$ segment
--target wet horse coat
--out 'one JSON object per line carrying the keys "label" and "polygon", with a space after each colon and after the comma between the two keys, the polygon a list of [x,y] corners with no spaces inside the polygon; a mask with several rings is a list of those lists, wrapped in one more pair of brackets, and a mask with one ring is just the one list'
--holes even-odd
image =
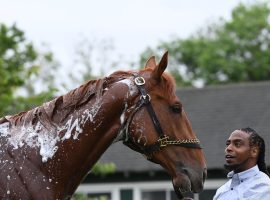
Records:
{"label": "wet horse coat", "polygon": [[[140,98],[140,94],[134,82],[134,72],[117,72],[105,78],[91,81],[68,93],[27,112],[23,112],[13,116],[7,116],[0,119],[0,199],[60,199],[69,199],[72,195],[84,177],[112,142],[120,140],[129,141],[128,146],[135,150],[143,153],[144,147],[155,143],[159,139],[150,119],[145,108],[140,108],[135,114],[136,103]],[[149,92],[154,109],[160,120],[164,130],[170,132],[167,134],[177,140],[184,139],[190,141],[196,139],[181,105],[175,94],[172,78],[163,72],[167,65],[167,54],[165,54],[160,63],[156,65],[153,57],[148,61],[145,69],[136,72],[146,81],[145,90]],[[196,192],[201,190],[205,175],[205,161],[201,149],[189,149],[170,146],[151,154],[153,161],[162,165],[172,177],[176,192],[181,199],[183,192],[192,190]],[[124,131],[126,123],[130,119],[128,132]],[[170,113],[169,106],[174,110],[178,114]]]}

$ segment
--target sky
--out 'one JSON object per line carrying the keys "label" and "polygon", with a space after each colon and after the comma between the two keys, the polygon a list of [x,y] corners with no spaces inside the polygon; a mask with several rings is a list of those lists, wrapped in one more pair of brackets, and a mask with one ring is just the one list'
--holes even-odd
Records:
{"label": "sky", "polygon": [[[138,60],[139,54],[149,46],[153,47],[162,41],[169,41],[172,37],[186,38],[195,33],[198,29],[203,27],[212,22],[216,21],[221,17],[225,19],[230,19],[230,15],[233,8],[241,2],[246,3],[251,3],[251,0],[164,0],[116,0],[112,1],[106,0],[33,0],[0,0],[0,22],[10,25],[16,23],[19,28],[24,31],[28,40],[33,41],[35,45],[40,45],[45,43],[54,54],[56,58],[65,68],[72,69],[72,64],[74,61],[74,56],[75,48],[80,48],[80,42],[84,39],[91,41],[110,41],[114,48],[113,52],[106,56],[116,58],[121,57],[132,62]],[[111,69],[107,68],[108,72]]]}

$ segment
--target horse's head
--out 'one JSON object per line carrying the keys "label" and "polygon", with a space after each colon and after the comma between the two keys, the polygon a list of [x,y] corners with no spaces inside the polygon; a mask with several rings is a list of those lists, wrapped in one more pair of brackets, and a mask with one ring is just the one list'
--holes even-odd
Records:
{"label": "horse's head", "polygon": [[145,68],[135,75],[134,81],[137,86],[139,94],[134,103],[125,126],[126,137],[124,143],[132,149],[145,155],[150,160],[163,166],[171,176],[175,191],[179,198],[182,198],[184,193],[189,192],[200,192],[203,188],[203,183],[206,176],[206,166],[205,159],[198,140],[192,129],[186,114],[180,101],[175,94],[175,88],[173,78],[164,72],[167,66],[167,53],[165,53],[158,65],[155,62],[155,58],[151,57],[147,62]]}

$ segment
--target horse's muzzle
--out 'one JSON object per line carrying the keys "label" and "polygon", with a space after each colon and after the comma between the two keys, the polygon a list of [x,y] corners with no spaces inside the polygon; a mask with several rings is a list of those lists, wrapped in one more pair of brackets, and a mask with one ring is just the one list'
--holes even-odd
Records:
{"label": "horse's muzzle", "polygon": [[198,193],[202,191],[203,189],[203,185],[207,175],[207,173],[206,169],[195,171],[191,169],[181,169],[182,173],[177,174],[173,179],[172,181],[173,183],[174,190],[176,194],[179,199],[188,199],[189,196],[193,193]]}

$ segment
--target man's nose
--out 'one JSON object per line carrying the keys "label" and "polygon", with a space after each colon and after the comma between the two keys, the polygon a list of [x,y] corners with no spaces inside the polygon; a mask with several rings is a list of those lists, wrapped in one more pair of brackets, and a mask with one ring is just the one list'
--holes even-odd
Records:
{"label": "man's nose", "polygon": [[227,152],[231,152],[232,151],[231,144],[229,144],[225,149],[225,154]]}

